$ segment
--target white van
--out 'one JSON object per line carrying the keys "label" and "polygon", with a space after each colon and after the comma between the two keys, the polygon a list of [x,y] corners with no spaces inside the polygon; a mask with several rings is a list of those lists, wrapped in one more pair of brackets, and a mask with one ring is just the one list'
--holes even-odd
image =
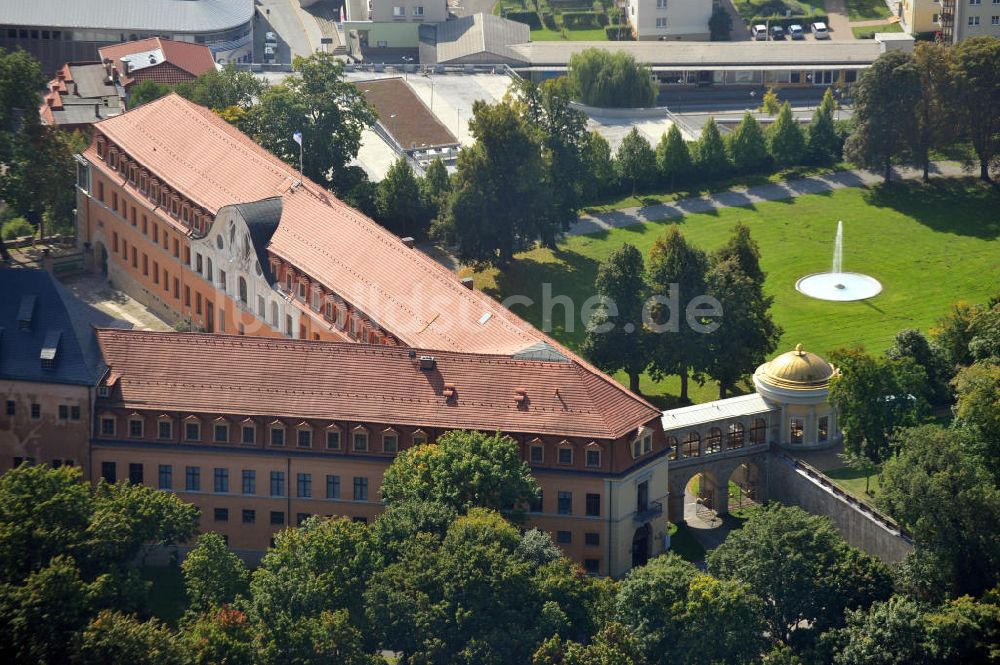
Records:
{"label": "white van", "polygon": [[815,39],[829,39],[830,35],[826,25],[822,22],[815,22],[811,24],[811,31]]}
{"label": "white van", "polygon": [[757,24],[751,29],[752,36],[754,40],[763,41],[767,41],[767,29],[766,25],[761,24]]}
{"label": "white van", "polygon": [[265,33],[264,40],[265,45],[274,47],[277,46],[277,37],[276,33],[270,31]]}

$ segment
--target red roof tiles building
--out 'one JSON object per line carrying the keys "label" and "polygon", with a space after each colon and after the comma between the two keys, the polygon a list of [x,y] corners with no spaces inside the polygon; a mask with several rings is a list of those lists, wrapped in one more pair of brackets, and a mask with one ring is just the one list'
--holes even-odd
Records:
{"label": "red roof tiles building", "polygon": [[171,40],[158,37],[148,38],[100,48],[98,52],[102,63],[110,63],[120,84],[126,88],[137,82],[150,80],[166,84],[173,84],[194,79],[204,73],[215,69],[216,65],[210,49],[205,45]]}
{"label": "red roof tiles building", "polygon": [[[93,143],[82,156],[77,228],[97,270],[169,321],[222,335],[98,332],[112,378],[96,434],[93,475],[140,454],[116,422],[134,419],[163,424],[164,438],[150,441],[149,463],[168,464],[170,455],[204,456],[219,465],[238,458],[273,460],[277,447],[308,475],[313,464],[328,464],[331,478],[344,459],[323,457],[326,451],[283,448],[285,427],[311,442],[312,432],[363,432],[386,440],[380,471],[397,451],[455,428],[507,433],[518,441],[551,502],[575,491],[606,503],[605,538],[616,543],[614,552],[572,550],[593,571],[618,575],[628,567],[637,482],[646,484],[640,495],[655,501],[666,496],[666,454],[660,411],[484,294],[463,284],[454,274],[280,161],[212,112],[173,94],[94,125]],[[218,421],[220,428],[243,427],[253,446],[223,453],[177,437],[182,422],[190,422],[193,434]],[[552,531],[566,529],[564,513],[545,503],[532,522]],[[352,458],[351,474],[373,466],[367,439]],[[252,433],[278,427],[278,446],[264,446]],[[268,533],[230,536],[242,547],[257,547]],[[372,517],[377,503],[360,512],[359,504],[337,507],[338,514]],[[662,514],[640,511],[648,535]],[[170,440],[190,447],[171,454],[157,445]]]}

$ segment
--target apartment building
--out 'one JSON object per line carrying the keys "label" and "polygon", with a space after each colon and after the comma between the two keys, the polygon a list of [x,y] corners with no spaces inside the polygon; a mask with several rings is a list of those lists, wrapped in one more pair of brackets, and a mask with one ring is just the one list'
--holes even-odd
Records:
{"label": "apartment building", "polygon": [[448,9],[446,0],[346,0],[345,29],[358,35],[359,44],[364,48],[416,48],[419,42],[418,33],[420,25],[442,23],[448,20]]}
{"label": "apartment building", "polygon": [[713,8],[713,0],[625,0],[624,9],[634,35],[639,40],[675,40],[708,41],[710,37],[708,24]]}
{"label": "apartment building", "polygon": [[911,34],[938,34],[947,43],[957,43],[969,37],[988,35],[1000,38],[1000,0],[902,0],[899,6],[899,15],[904,28]]}

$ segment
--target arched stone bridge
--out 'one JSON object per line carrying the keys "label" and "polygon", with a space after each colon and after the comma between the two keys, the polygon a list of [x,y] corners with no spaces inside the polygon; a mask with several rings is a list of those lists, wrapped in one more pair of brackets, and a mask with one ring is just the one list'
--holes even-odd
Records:
{"label": "arched stone bridge", "polygon": [[670,460],[668,470],[668,520],[673,523],[684,523],[685,490],[692,479],[700,475],[699,496],[707,505],[721,515],[729,512],[728,488],[730,480],[741,486],[756,503],[764,503],[767,499],[768,480],[767,476],[768,462],[771,446],[765,443],[696,457]]}

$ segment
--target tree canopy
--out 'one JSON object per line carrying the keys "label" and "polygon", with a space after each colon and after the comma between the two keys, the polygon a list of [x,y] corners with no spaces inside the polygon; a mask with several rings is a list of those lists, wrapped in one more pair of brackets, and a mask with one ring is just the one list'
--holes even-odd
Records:
{"label": "tree canopy", "polygon": [[628,108],[653,107],[657,96],[657,86],[649,68],[636,62],[633,56],[623,51],[612,52],[595,48],[587,48],[570,56],[567,75],[577,99],[586,105],[598,107],[615,107]]}

